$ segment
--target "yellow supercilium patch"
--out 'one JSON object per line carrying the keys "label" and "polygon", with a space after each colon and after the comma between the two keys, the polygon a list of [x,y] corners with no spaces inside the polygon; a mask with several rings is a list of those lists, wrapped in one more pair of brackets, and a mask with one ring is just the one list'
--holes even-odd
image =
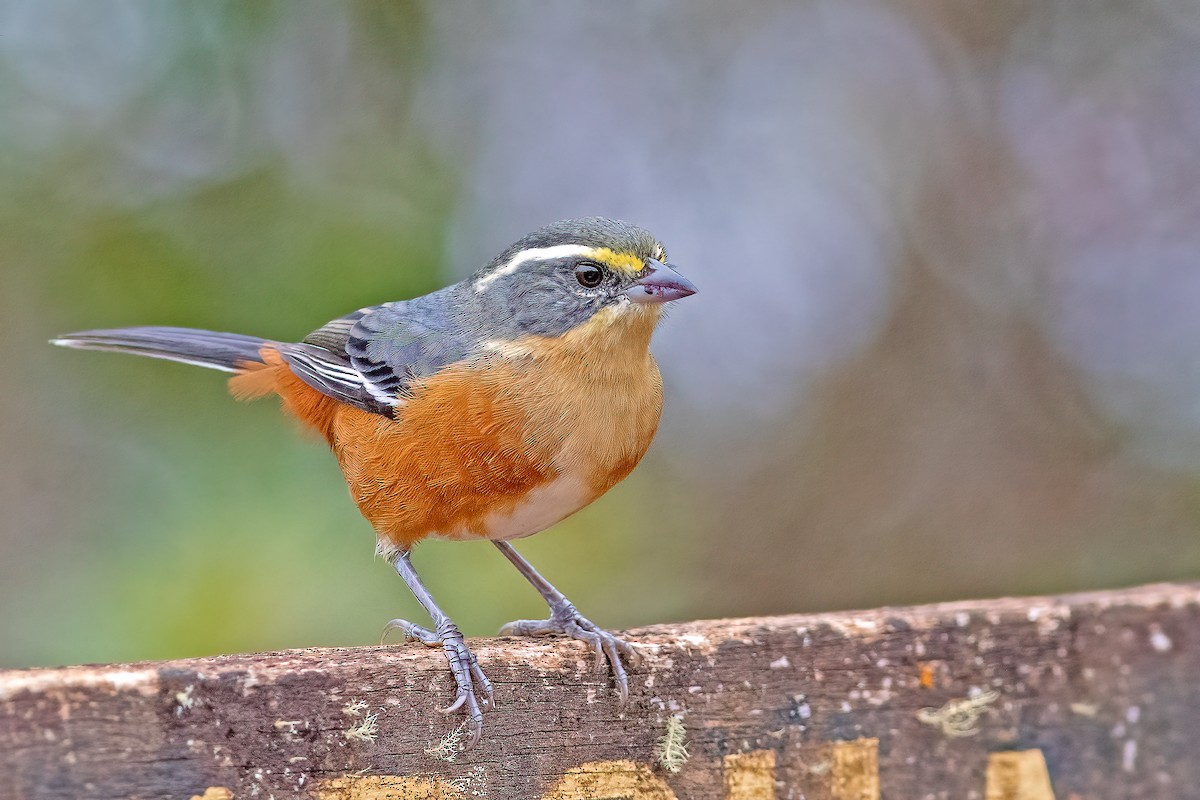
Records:
{"label": "yellow supercilium patch", "polygon": [[588,256],[616,271],[630,275],[639,273],[644,267],[643,261],[638,257],[630,253],[614,251],[610,248],[594,248],[589,252]]}

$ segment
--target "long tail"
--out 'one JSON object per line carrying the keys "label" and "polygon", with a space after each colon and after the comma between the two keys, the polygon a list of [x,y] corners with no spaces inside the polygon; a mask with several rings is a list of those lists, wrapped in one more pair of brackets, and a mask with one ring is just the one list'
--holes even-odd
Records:
{"label": "long tail", "polygon": [[66,334],[50,341],[54,344],[71,348],[128,353],[180,362],[235,373],[264,362],[260,350],[267,340],[258,337],[186,328],[164,327],[132,327],[118,329],[85,331]]}

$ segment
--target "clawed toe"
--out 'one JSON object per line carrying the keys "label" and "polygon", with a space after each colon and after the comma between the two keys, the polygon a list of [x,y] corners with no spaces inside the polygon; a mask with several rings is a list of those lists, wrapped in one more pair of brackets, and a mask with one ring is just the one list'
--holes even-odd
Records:
{"label": "clawed toe", "polygon": [[404,642],[417,641],[429,647],[439,647],[442,643],[437,634],[432,631],[403,619],[393,619],[385,625],[380,638],[380,645],[384,644],[388,634],[395,629],[403,632]]}
{"label": "clawed toe", "polygon": [[629,695],[628,678],[623,658],[632,666],[640,660],[639,655],[627,642],[600,628],[578,613],[569,603],[560,608],[552,609],[551,617],[544,620],[516,620],[501,627],[499,635],[514,636],[540,636],[560,634],[585,642],[593,653],[595,669],[602,670],[611,665],[619,703],[622,707],[627,704]]}
{"label": "clawed toe", "polygon": [[464,746],[466,750],[473,748],[481,738],[484,711],[495,707],[493,688],[458,629],[451,624],[443,623],[436,632],[402,619],[394,619],[385,625],[381,641],[393,630],[401,631],[406,641],[417,641],[427,646],[443,648],[457,687],[455,702],[440,710],[444,714],[465,713],[469,736]]}
{"label": "clawed toe", "polygon": [[493,687],[479,666],[475,656],[468,647],[462,634],[452,623],[444,622],[438,627],[437,636],[442,645],[457,685],[456,700],[442,712],[448,714],[465,710],[470,737],[465,747],[469,749],[475,746],[481,737],[484,710],[494,707]]}
{"label": "clawed toe", "polygon": [[428,646],[442,648],[456,684],[456,694],[454,702],[444,709],[442,713],[465,713],[465,724],[469,731],[469,738],[463,749],[472,749],[481,739],[484,709],[494,708],[493,690],[490,682],[484,674],[459,629],[437,605],[413,569],[409,551],[403,551],[396,554],[392,564],[435,623],[435,630],[430,630],[402,619],[391,620],[383,629],[384,638],[390,630],[402,630],[406,640],[419,641]]}
{"label": "clawed toe", "polygon": [[441,713],[448,715],[456,711],[466,703],[470,692],[465,692],[459,691],[456,701],[449,706],[441,710]]}

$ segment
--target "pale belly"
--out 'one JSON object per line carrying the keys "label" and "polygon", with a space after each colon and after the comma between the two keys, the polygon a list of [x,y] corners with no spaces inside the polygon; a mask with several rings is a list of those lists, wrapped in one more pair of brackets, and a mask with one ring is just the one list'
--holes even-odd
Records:
{"label": "pale belly", "polygon": [[486,516],[479,527],[463,528],[433,534],[438,538],[459,540],[483,537],[495,541],[500,541],[525,537],[543,531],[589,504],[595,497],[595,491],[584,481],[573,475],[564,475],[534,489],[510,511],[492,513]]}

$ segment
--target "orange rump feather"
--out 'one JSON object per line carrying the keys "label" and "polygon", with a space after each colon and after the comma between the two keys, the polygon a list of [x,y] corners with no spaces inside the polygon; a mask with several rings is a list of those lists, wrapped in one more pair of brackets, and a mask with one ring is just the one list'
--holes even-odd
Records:
{"label": "orange rump feather", "polygon": [[232,395],[239,400],[254,400],[275,392],[280,396],[285,410],[304,425],[316,431],[332,444],[332,428],[339,404],[333,399],[312,388],[293,373],[277,350],[272,345],[266,345],[259,351],[264,363],[248,363],[243,366],[243,370],[229,379],[228,386]]}

